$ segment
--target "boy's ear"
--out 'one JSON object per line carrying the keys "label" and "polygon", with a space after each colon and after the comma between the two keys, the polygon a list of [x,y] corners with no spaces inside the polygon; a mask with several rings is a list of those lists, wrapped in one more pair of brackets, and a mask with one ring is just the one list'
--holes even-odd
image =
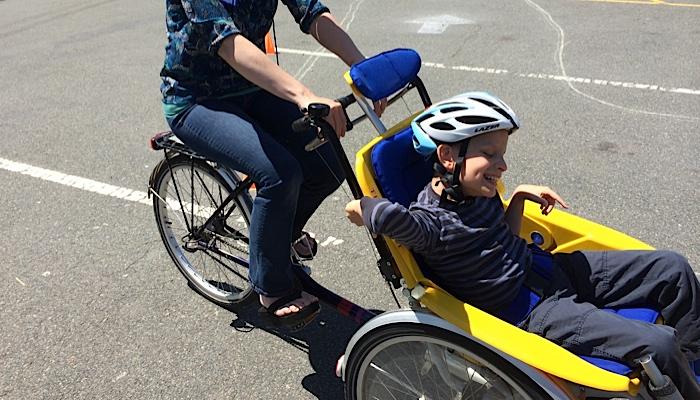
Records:
{"label": "boy's ear", "polygon": [[439,144],[436,151],[438,161],[446,170],[450,172],[454,171],[455,165],[455,157],[453,148],[449,145],[445,144]]}

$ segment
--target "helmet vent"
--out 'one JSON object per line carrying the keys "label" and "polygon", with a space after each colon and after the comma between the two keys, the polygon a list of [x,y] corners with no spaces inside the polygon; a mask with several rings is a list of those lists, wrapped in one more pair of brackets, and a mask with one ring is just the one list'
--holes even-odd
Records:
{"label": "helmet vent", "polygon": [[414,121],[419,124],[428,119],[434,117],[434,115],[432,114],[426,114],[422,116],[421,116],[417,119]]}
{"label": "helmet vent", "polygon": [[486,100],[479,98],[470,98],[471,100],[479,102],[489,107],[494,108],[500,108],[500,107]]}
{"label": "helmet vent", "polygon": [[513,119],[501,106],[497,105],[494,104],[486,100],[477,98],[472,98],[472,100],[479,102],[493,109],[497,112],[501,114],[505,118],[509,120],[514,125],[516,125]]}
{"label": "helmet vent", "polygon": [[442,113],[447,114],[454,112],[461,111],[469,110],[469,108],[468,107],[456,106],[455,107],[451,107],[442,109],[441,110]]}
{"label": "helmet vent", "polygon": [[442,131],[449,130],[455,130],[454,126],[448,123],[442,122],[436,122],[430,125],[431,128],[438,130],[444,130]]}
{"label": "helmet vent", "polygon": [[462,123],[472,125],[489,123],[497,121],[496,119],[490,117],[480,116],[461,116],[456,118],[456,120]]}

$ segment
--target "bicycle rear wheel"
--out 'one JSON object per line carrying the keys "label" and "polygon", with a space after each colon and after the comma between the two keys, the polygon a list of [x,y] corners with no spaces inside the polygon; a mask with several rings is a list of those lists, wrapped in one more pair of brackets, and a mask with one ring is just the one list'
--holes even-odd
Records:
{"label": "bicycle rear wheel", "polygon": [[345,393],[348,400],[448,399],[453,400],[521,399],[536,400],[552,398],[535,381],[498,354],[478,343],[458,334],[429,325],[406,323],[397,323],[379,327],[364,335],[347,356]]}
{"label": "bicycle rear wheel", "polygon": [[[217,213],[219,207],[235,189],[206,161],[183,155],[178,155],[168,160],[163,160],[154,168],[152,183],[154,212],[160,235],[171,258],[195,291],[209,300],[222,306],[226,306],[244,301],[252,293],[248,279],[248,235],[252,205],[252,200],[247,190],[244,190]],[[209,226],[203,226],[212,214],[216,214]],[[235,184],[241,183],[238,176],[231,176]]]}

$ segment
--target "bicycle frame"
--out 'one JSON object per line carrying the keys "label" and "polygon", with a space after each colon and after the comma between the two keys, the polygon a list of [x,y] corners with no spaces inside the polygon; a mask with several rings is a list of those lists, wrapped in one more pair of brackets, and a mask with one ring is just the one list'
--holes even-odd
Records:
{"label": "bicycle frame", "polygon": [[[254,182],[248,175],[241,182],[231,176],[235,173],[224,166],[216,165],[216,169],[227,182],[233,190],[213,212],[201,226],[195,227],[188,221],[186,209],[177,182],[173,181],[180,208],[189,233],[195,237],[211,229],[219,218],[227,219],[234,209],[229,209],[224,215],[224,210],[236,198],[251,188]],[[305,291],[317,297],[322,301],[335,309],[341,314],[350,318],[359,324],[363,324],[373,318],[376,314],[335,293],[318,283],[300,268],[294,268],[295,275]],[[363,195],[357,178],[345,153],[338,137],[333,129],[324,119],[313,121],[312,125],[319,129],[319,139],[329,142],[337,156],[345,174],[346,180],[355,199],[360,199]],[[172,171],[170,162],[173,153],[186,155],[193,159],[210,160],[196,153],[180,142],[171,139],[171,133],[167,132],[154,136],[150,142],[150,147],[155,150],[162,150],[172,176]],[[378,266],[383,277],[394,288],[401,288],[401,275],[383,237],[378,237],[372,239],[380,256]],[[370,119],[378,132],[383,133],[381,122],[377,125],[378,118],[362,95],[358,93],[353,93],[354,98],[365,113],[348,124],[349,129],[365,119]],[[413,89],[417,90],[425,108],[431,104],[428,94],[421,80],[416,77],[411,83],[388,100],[388,105],[392,104]],[[249,260],[223,252],[217,249],[205,247],[206,251],[211,251],[245,268],[249,268]],[[189,211],[194,216],[194,203]],[[194,173],[190,179],[195,180]],[[212,198],[211,193],[206,194]]]}

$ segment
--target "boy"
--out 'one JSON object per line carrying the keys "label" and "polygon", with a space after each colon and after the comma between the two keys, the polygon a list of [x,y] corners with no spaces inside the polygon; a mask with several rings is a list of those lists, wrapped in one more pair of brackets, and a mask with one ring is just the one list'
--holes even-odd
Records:
{"label": "boy", "polygon": [[[579,355],[607,358],[633,366],[642,355],[651,354],[659,368],[671,378],[686,399],[700,399],[700,388],[688,362],[700,358],[700,285],[687,261],[682,256],[666,251],[624,251],[602,252],[585,251],[552,255],[530,247],[518,236],[525,200],[539,203],[543,214],[548,214],[557,203],[568,209],[567,203],[549,187],[525,185],[516,188],[505,211],[497,193],[496,184],[508,167],[504,159],[509,135],[519,128],[520,122],[514,112],[499,99],[486,93],[471,92],[434,105],[419,116],[412,124],[414,146],[419,153],[435,157],[435,176],[408,209],[385,199],[364,198],[347,203],[346,212],[352,223],[367,226],[372,233],[386,235],[411,248],[429,272],[432,280],[456,297],[497,316],[511,305],[522,286],[527,285],[543,296],[530,313],[513,322],[525,330],[542,336]],[[602,310],[602,308],[650,307],[660,311],[667,325],[655,325],[628,319]],[[551,278],[545,282],[532,280],[530,271],[541,263],[552,264]]]}

